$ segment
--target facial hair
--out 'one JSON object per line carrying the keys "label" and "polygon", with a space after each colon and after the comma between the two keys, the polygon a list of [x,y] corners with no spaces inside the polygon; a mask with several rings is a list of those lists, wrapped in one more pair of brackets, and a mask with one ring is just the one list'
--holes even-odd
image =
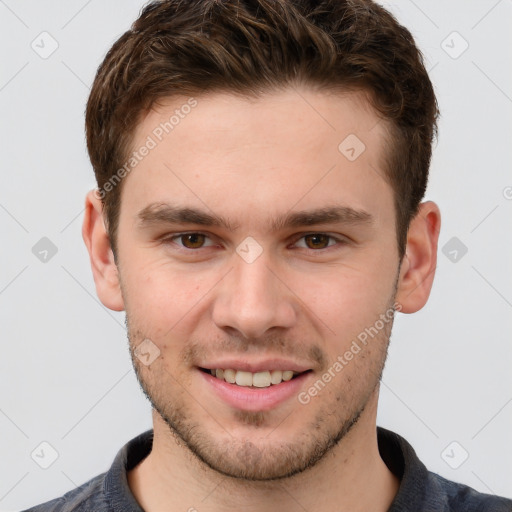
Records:
{"label": "facial hair", "polygon": [[[353,378],[344,379],[344,369],[319,394],[318,400],[322,401],[315,414],[287,441],[274,442],[269,438],[258,436],[258,428],[266,424],[269,412],[235,411],[234,417],[239,425],[248,427],[247,435],[242,437],[231,434],[212,414],[207,420],[198,418],[198,413],[208,412],[208,404],[201,403],[200,397],[194,397],[187,388],[188,382],[173,375],[166,366],[164,358],[158,359],[148,368],[134,355],[134,348],[147,337],[145,333],[132,324],[127,307],[126,323],[133,364],[140,386],[154,409],[169,428],[170,434],[179,445],[213,471],[232,478],[250,481],[270,481],[288,478],[312,468],[340,443],[356,424],[378,388],[386,360],[393,319],[392,318],[364,348],[365,357],[355,356],[350,363],[353,367]],[[288,356],[298,356],[297,341],[273,336],[253,344],[246,340],[224,339],[214,344],[216,353],[264,352],[267,347],[275,353],[276,347]],[[320,345],[308,346],[304,343],[302,355],[308,354],[309,359],[322,362],[323,368],[328,370],[329,361]],[[180,361],[185,364],[197,357],[205,345],[199,341],[189,343],[181,353]],[[396,283],[395,289],[388,303],[387,311],[395,309]],[[309,414],[307,409],[297,408],[291,414]],[[222,427],[217,435],[211,433],[211,426]]]}

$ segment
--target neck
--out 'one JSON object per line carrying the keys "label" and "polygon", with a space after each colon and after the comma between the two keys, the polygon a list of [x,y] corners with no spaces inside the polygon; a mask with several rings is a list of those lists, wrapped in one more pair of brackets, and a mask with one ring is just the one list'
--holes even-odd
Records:
{"label": "neck", "polygon": [[129,485],[135,497],[146,512],[155,512],[160,510],[213,512],[232,509],[240,509],[256,512],[267,510],[278,502],[281,508],[287,510],[300,509],[345,512],[367,511],[384,512],[388,510],[399,488],[399,481],[389,470],[381,458],[378,450],[376,428],[377,392],[357,422],[343,439],[320,461],[313,467],[293,477],[267,482],[246,481],[225,476],[209,468],[195,457],[182,442],[177,440],[157,413],[153,412],[154,432],[153,448],[151,454],[128,474]]}

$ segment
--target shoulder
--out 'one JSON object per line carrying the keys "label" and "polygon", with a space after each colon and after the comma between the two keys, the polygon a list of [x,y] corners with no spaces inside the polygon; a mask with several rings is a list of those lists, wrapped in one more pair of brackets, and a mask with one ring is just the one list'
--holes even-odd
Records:
{"label": "shoulder", "polygon": [[443,500],[447,511],[452,512],[512,512],[512,500],[505,498],[489,494],[481,493],[466,485],[449,480],[435,473],[428,472],[429,488],[429,495],[434,499],[439,496],[443,496]]}
{"label": "shoulder", "polygon": [[150,430],[136,437],[123,446],[118,452],[109,470],[95,477],[59,498],[23,511],[26,512],[107,512],[111,511],[134,512],[142,512],[142,511],[132,494],[128,484],[127,472],[143,460],[150,453],[152,446],[153,432]]}
{"label": "shoulder", "polygon": [[82,485],[60,497],[51,501],[36,506],[26,510],[23,512],[100,512],[108,510],[103,487],[105,473],[95,477]]}
{"label": "shoulder", "polygon": [[512,512],[512,500],[479,492],[466,485],[449,480],[433,472],[429,471],[419,459],[411,445],[402,437],[391,431],[378,427],[378,438],[380,455],[388,467],[400,480],[400,486],[389,512]]}

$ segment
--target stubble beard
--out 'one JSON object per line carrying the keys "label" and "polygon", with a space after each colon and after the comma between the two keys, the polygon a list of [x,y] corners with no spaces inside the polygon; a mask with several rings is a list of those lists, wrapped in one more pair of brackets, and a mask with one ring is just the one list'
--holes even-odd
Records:
{"label": "stubble beard", "polygon": [[[234,413],[238,424],[248,426],[251,433],[242,439],[235,438],[226,431],[218,428],[222,420],[200,421],[194,420],[193,405],[200,411],[206,407],[197,404],[184,385],[172,376],[166,368],[155,362],[149,379],[146,370],[134,355],[133,350],[145,337],[140,331],[130,329],[127,315],[127,329],[133,364],[140,386],[154,409],[169,428],[174,441],[213,471],[232,478],[250,481],[270,481],[288,478],[312,468],[328,454],[352,429],[357,423],[372,397],[377,393],[386,358],[392,323],[370,342],[376,347],[367,359],[371,359],[371,366],[360,375],[354,372],[364,384],[363,388],[355,390],[357,397],[353,395],[354,391],[340,375],[336,391],[332,390],[312,420],[297,432],[294,438],[277,444],[255,434],[259,426],[264,425],[267,419],[267,413],[238,411]],[[308,405],[303,405],[292,414],[308,414]],[[222,432],[220,436],[211,435],[211,426]],[[175,390],[172,397],[166,396],[162,390]],[[335,378],[328,386],[337,386]],[[315,400],[321,400],[324,389]]]}
{"label": "stubble beard", "polygon": [[[202,423],[193,420],[189,405],[199,401],[186,389],[186,383],[180,382],[157,359],[151,366],[151,374],[134,353],[135,347],[147,337],[142,331],[131,325],[129,311],[126,307],[126,324],[132,362],[140,386],[156,412],[168,427],[172,440],[210,470],[234,479],[257,483],[276,481],[292,477],[314,467],[337,445],[342,441],[358,422],[372,398],[376,398],[386,360],[394,316],[370,343],[366,357],[370,362],[366,368],[362,365],[363,372],[354,371],[353,376],[365,386],[356,390],[357,396],[344,379],[337,376],[328,386],[336,386],[336,379],[340,379],[336,391],[329,390],[329,397],[310,422],[305,425],[293,440],[277,445],[265,439],[258,445],[256,436],[252,433],[243,439],[236,439],[228,433],[219,439],[209,434],[209,424],[218,426],[219,421],[212,418]],[[250,432],[265,424],[267,413],[259,412],[236,411],[235,415],[239,425],[251,426]],[[395,298],[397,293],[400,268],[399,264],[393,288],[386,311],[395,310]],[[310,353],[318,356],[318,361],[325,359],[322,348],[311,347]],[[120,275],[121,290],[127,307],[128,303]],[[171,398],[161,391],[174,389],[175,393]],[[280,349],[286,350],[286,341],[278,339]],[[292,414],[302,414],[303,410],[299,409]],[[207,409],[199,403],[196,409]],[[281,423],[286,424],[286,416]],[[357,355],[350,364],[355,363]]]}

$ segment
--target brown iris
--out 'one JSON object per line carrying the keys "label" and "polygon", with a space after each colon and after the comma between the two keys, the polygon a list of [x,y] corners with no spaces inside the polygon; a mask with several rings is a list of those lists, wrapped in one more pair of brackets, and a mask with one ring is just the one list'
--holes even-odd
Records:
{"label": "brown iris", "polygon": [[206,236],[202,234],[198,233],[192,233],[186,234],[180,236],[183,246],[190,249],[194,249],[201,248],[204,244]]}
{"label": "brown iris", "polygon": [[322,234],[312,234],[304,236],[305,241],[307,246],[311,249],[321,249],[326,248],[329,244],[330,236]]}

